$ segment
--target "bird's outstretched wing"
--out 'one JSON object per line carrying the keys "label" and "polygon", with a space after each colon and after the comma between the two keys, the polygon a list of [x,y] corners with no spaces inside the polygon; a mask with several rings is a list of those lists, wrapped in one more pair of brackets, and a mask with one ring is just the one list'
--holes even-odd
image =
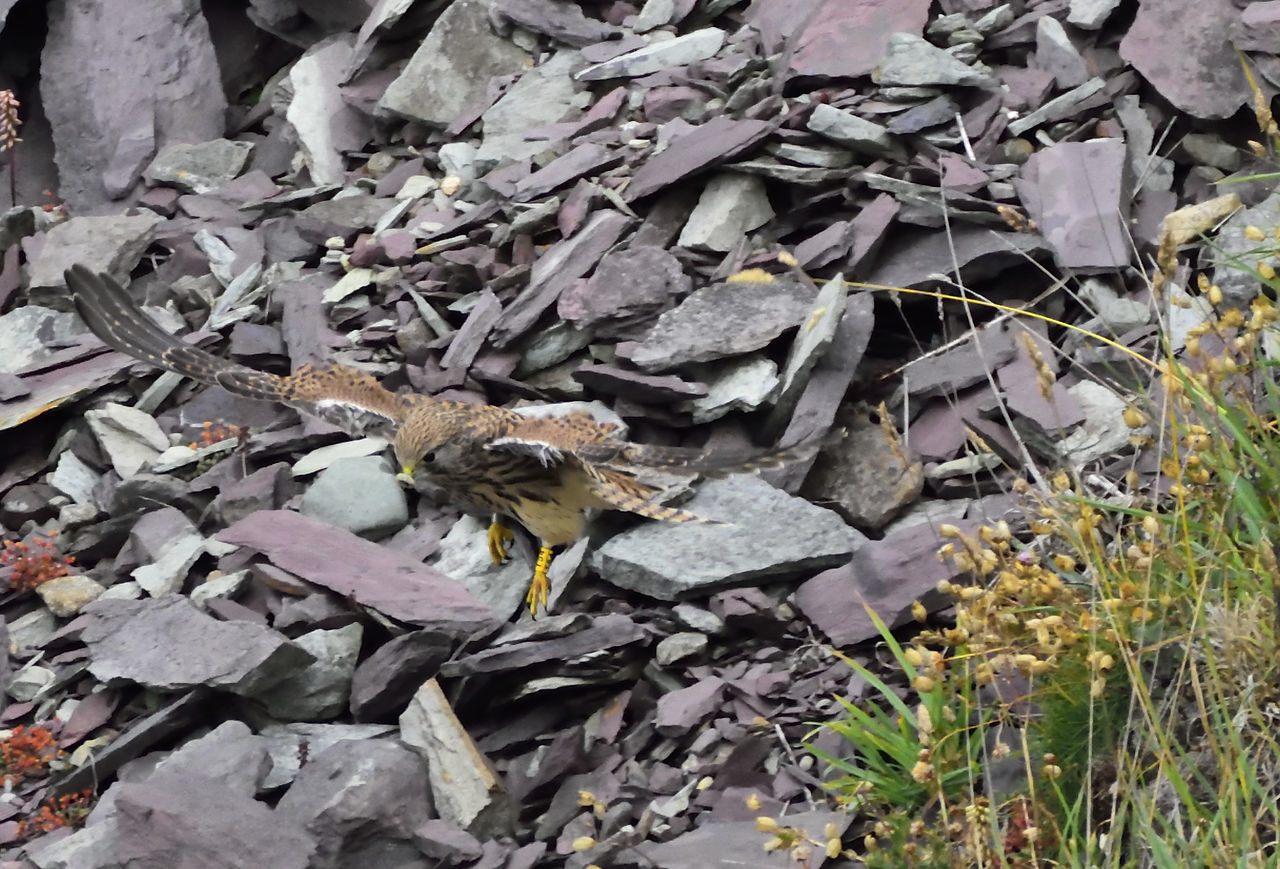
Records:
{"label": "bird's outstretched wing", "polygon": [[109,346],[135,358],[207,384],[219,386],[232,393],[254,399],[280,402],[321,418],[356,436],[371,435],[389,437],[403,417],[406,402],[366,374],[341,365],[303,366],[291,376],[284,377],[250,368],[204,351],[167,332],[142,311],[121,285],[108,275],[95,273],[82,265],[75,265],[63,273],[77,311],[93,333]]}

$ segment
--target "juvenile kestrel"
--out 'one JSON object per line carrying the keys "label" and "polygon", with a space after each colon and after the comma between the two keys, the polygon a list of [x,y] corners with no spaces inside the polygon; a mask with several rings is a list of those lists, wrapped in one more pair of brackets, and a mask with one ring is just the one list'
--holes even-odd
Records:
{"label": "juvenile kestrel", "polygon": [[516,520],[539,540],[539,550],[527,599],[531,613],[546,605],[553,548],[581,538],[589,509],[617,510],[668,522],[713,521],[657,502],[663,490],[635,479],[640,469],[714,470],[733,464],[738,471],[772,466],[808,452],[807,448],[774,452],[746,460],[714,460],[701,450],[636,444],[622,439],[615,424],[601,423],[583,411],[559,417],[532,418],[500,407],[439,399],[416,393],[392,393],[369,375],[338,364],[302,366],[290,376],[278,376],[223,359],[182,341],[149,318],[114,279],[77,264],[64,273],[77,311],[92,331],[108,346],[143,361],[242,396],[281,403],[319,417],[356,436],[375,436],[390,441],[402,473],[437,486],[460,505],[493,515],[488,536],[489,553],[496,563],[504,560],[513,533],[499,522],[500,517]]}

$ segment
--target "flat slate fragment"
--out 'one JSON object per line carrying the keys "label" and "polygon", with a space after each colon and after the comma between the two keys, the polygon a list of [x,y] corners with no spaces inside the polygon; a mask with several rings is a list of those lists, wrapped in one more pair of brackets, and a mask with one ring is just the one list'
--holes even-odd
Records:
{"label": "flat slate fragment", "polygon": [[728,161],[761,143],[775,130],[775,124],[753,119],[736,120],[722,115],[716,117],[683,136],[664,151],[651,158],[636,172],[623,197],[629,202],[634,202],[707,168]]}
{"label": "flat slate fragment", "polygon": [[793,282],[766,283],[719,283],[696,290],[677,307],[662,314],[639,345],[619,345],[618,354],[647,372],[658,371],[693,362],[705,362],[746,353],[762,348],[787,330],[800,324],[809,314],[818,292],[815,287]]}
{"label": "flat slate fragment", "polygon": [[702,483],[695,497],[682,507],[699,516],[733,524],[715,525],[693,522],[678,524],[647,522],[612,538],[592,555],[593,566],[609,583],[663,600],[672,600],[725,587],[780,580],[845,563],[853,554],[855,534],[835,513],[784,492],[755,477],[745,475]]}
{"label": "flat slate fragment", "polygon": [[91,654],[90,672],[101,681],[128,680],[159,690],[175,690],[203,685],[247,696],[304,668],[312,656],[274,631],[244,622],[222,622],[204,614],[182,595],[168,595],[140,600],[100,599],[83,609],[91,618],[81,635]]}
{"label": "flat slate fragment", "polygon": [[281,568],[406,623],[437,629],[455,636],[468,636],[491,628],[496,623],[492,611],[474,599],[458,582],[400,553],[365,540],[353,534],[289,511],[260,511],[219,532],[216,539],[257,550]]}

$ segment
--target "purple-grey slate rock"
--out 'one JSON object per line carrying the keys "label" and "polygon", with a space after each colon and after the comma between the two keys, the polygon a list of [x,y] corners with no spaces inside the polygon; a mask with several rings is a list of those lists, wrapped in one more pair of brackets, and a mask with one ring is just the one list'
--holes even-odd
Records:
{"label": "purple-grey slate rock", "polygon": [[350,708],[356,721],[372,721],[399,714],[422,683],[436,675],[440,666],[450,655],[452,644],[448,637],[435,632],[423,630],[403,634],[383,644],[356,667],[351,683]]}
{"label": "purple-grey slate rock", "polygon": [[844,0],[822,0],[811,16],[797,16],[804,24],[804,28],[798,35],[788,65],[790,76],[819,76],[841,78],[855,78],[871,74],[883,54],[890,34],[897,32],[920,34],[927,22],[930,4],[927,0],[866,0],[852,4]]}
{"label": "purple-grey slate rock", "polygon": [[648,375],[608,365],[587,365],[573,372],[572,378],[595,392],[624,397],[638,402],[663,403],[707,396],[707,387],[700,383],[686,381],[675,375]]}
{"label": "purple-grey slate rock", "polygon": [[573,285],[559,296],[557,312],[560,317],[603,337],[612,336],[615,322],[618,328],[624,328],[639,319],[653,315],[667,308],[672,300],[688,293],[692,287],[692,281],[684,272],[679,261],[668,251],[656,246],[634,246],[627,249],[606,254],[586,283]]}
{"label": "purple-grey slate rock", "polygon": [[[225,525],[232,524],[259,510],[279,509],[298,492],[298,487],[291,473],[289,463],[280,462],[260,469],[240,480],[221,487],[213,503],[213,508],[221,523]],[[229,461],[239,461],[234,457]]]}
{"label": "purple-grey slate rock", "polygon": [[[792,598],[798,609],[837,646],[849,647],[877,636],[877,631],[864,606],[869,605],[890,628],[910,623],[912,604],[919,599],[936,610],[945,602],[935,590],[941,580],[954,580],[961,574],[950,561],[939,561],[936,551],[948,541],[939,536],[931,523],[926,521],[887,534],[883,539],[865,543],[854,555],[852,562],[821,573],[799,586]],[[974,523],[959,522],[969,533],[973,533]]]}
{"label": "purple-grey slate rock", "polygon": [[526,176],[516,183],[514,200],[520,202],[531,201],[568,184],[583,176],[596,175],[621,163],[624,156],[621,150],[611,149],[603,145],[587,142],[577,146],[540,169]]}
{"label": "purple-grey slate rock", "polygon": [[837,511],[850,523],[860,528],[879,529],[921,494],[924,482],[921,463],[910,456],[908,448],[900,439],[889,440],[879,422],[863,409],[846,406],[835,420],[846,429],[846,436],[819,455],[802,490],[806,496]]}
{"label": "purple-grey slate rock", "polygon": [[1034,153],[1023,167],[1021,179],[1015,185],[1028,212],[1053,250],[1059,267],[1073,270],[1106,270],[1127,267],[1132,255],[1132,246],[1128,231],[1128,215],[1131,198],[1131,179],[1127,177],[1125,144],[1121,139],[1100,139],[1087,142],[1061,142]]}
{"label": "purple-grey slate rock", "polygon": [[594,618],[586,629],[561,637],[504,644],[485,649],[444,664],[440,669],[441,675],[449,678],[477,673],[497,672],[530,667],[549,661],[571,661],[579,657],[640,642],[647,638],[645,631],[627,616],[611,613]]}
{"label": "purple-grey slate rock", "polygon": [[158,774],[141,783],[116,783],[102,799],[103,810],[92,812],[85,828],[44,848],[33,849],[32,860],[41,869],[171,866],[186,869],[224,869],[271,866],[275,869],[308,869],[316,847],[310,836],[263,803],[239,792],[220,780],[198,775]]}
{"label": "purple-grey slate rock", "polygon": [[996,321],[980,327],[976,333],[942,352],[908,363],[904,370],[906,387],[913,396],[926,396],[938,393],[951,394],[962,388],[985,381],[991,371],[1014,359],[1018,352],[1017,338],[1022,329],[1003,321]]}
{"label": "purple-grey slate rock", "polygon": [[[774,861],[762,850],[764,834],[760,833],[754,820],[747,821],[707,823],[664,842],[642,842],[635,849],[646,858],[654,869],[727,869],[734,867],[749,867],[786,866],[786,857]],[[834,824],[842,837],[856,816],[847,812],[813,811],[784,815],[778,820],[781,824],[802,829],[810,840],[825,842],[827,824]],[[808,863],[812,869],[827,865],[828,859],[822,847],[811,847]]]}
{"label": "purple-grey slate rock", "polygon": [[405,527],[409,520],[408,504],[405,490],[382,455],[340,458],[322,471],[304,493],[299,509],[303,515],[372,540],[382,539]]}
{"label": "purple-grey slate rock", "polygon": [[954,223],[948,232],[901,230],[887,241],[875,265],[862,280],[883,286],[909,288],[934,288],[939,287],[938,274],[952,275],[958,262],[962,281],[969,285],[985,280],[1012,266],[1025,264],[1028,259],[1044,258],[1049,250],[1043,238],[1034,233],[994,232],[990,228]]}
{"label": "purple-grey slate rock", "polygon": [[413,840],[423,854],[445,866],[451,866],[478,860],[484,852],[479,841],[469,833],[453,824],[439,819],[428,819],[421,824],[413,831]]}
{"label": "purple-grey slate rock", "polygon": [[614,245],[632,221],[619,211],[603,210],[592,215],[580,231],[572,237],[558,242],[546,250],[532,266],[529,283],[507,307],[493,334],[493,344],[501,349],[533,326],[544,312],[555,303],[562,292],[575,281],[593,268],[605,252]]}
{"label": "purple-grey slate rock", "polygon": [[1247,310],[1250,303],[1262,291],[1262,284],[1253,270],[1238,267],[1241,259],[1254,255],[1259,243],[1246,234],[1248,226],[1265,227],[1280,225],[1280,192],[1271,192],[1265,199],[1250,207],[1239,210],[1230,216],[1217,231],[1213,245],[1201,253],[1202,261],[1213,265],[1212,282],[1222,290],[1225,304]]}
{"label": "purple-grey slate rock", "polygon": [[289,723],[285,724],[269,724],[261,729],[260,735],[266,740],[272,763],[263,787],[270,791],[292,782],[301,768],[311,759],[335,744],[345,741],[363,742],[394,735],[395,726],[374,724]]}
{"label": "purple-grey slate rock", "polygon": [[309,865],[313,869],[344,869],[359,866],[418,866],[420,855],[413,841],[413,831],[433,815],[426,765],[415,752],[392,739],[342,740],[310,757],[276,807],[276,813],[285,824],[299,826],[313,837],[317,849]]}
{"label": "purple-grey slate rock", "polygon": [[1118,46],[1121,58],[1132,65],[1161,95],[1179,109],[1201,119],[1227,118],[1252,100],[1251,93],[1229,35],[1231,25],[1240,13],[1232,0],[1145,0],[1139,5],[1136,17]]}
{"label": "purple-grey slate rock", "polygon": [[[100,213],[134,188],[143,169],[159,149],[178,141],[208,141],[223,135],[227,105],[210,34],[198,0],[110,0],[91,4],[57,4],[50,6],[47,36],[41,59],[41,100],[53,130],[59,174],[59,195],[77,215]],[[86,59],[93,59],[93,74],[86,74]]]}
{"label": "purple-grey slate rock", "polygon": [[[1031,424],[1039,433],[1053,433],[1054,437],[1062,437],[1064,431],[1084,421],[1084,414],[1078,403],[1059,379],[1050,384],[1050,399],[1046,399],[1040,388],[1040,373],[1020,341],[1015,359],[998,370],[997,379],[1015,423]],[[1044,340],[1039,340],[1040,349],[1046,360],[1052,360],[1054,351]]]}
{"label": "purple-grey slate rock", "polygon": [[[218,780],[234,792],[249,797],[256,796],[271,766],[266,740],[252,732],[245,723],[229,719],[208,732],[186,742],[166,756],[158,758],[153,753],[125,766],[120,772],[121,781],[142,782],[154,774],[170,776],[198,776]],[[154,766],[147,762],[155,758]]]}
{"label": "purple-grey slate rock", "polygon": [[[874,325],[874,299],[871,293],[856,293],[850,296],[827,353],[815,364],[808,383],[796,404],[779,443],[788,445],[807,442],[829,432],[869,343]],[[767,480],[789,492],[796,491],[812,464],[812,460],[797,462],[765,475]]]}
{"label": "purple-grey slate rock", "polygon": [[[92,270],[106,272],[116,279],[127,283],[127,278],[153,239],[161,218],[153,214],[132,215],[76,216],[51,228],[47,235],[47,241],[29,267],[28,286],[32,289],[57,289],[60,295],[65,295],[64,270],[75,264],[83,264]],[[39,304],[39,296],[30,300]]]}
{"label": "purple-grey slate rock", "polygon": [[543,34],[555,40],[578,48],[611,39],[615,35],[625,32],[613,26],[586,16],[579,5],[565,0],[493,0],[489,10],[490,19],[500,26],[508,29],[512,23],[532,32]]}
{"label": "purple-grey slate rock", "polygon": [[377,222],[387,211],[396,206],[396,201],[362,193],[317,202],[296,213],[296,229],[300,237],[315,244],[322,245],[331,237],[342,237],[346,243],[351,243],[360,232],[372,230]]}
{"label": "purple-grey slate rock", "polygon": [[642,341],[633,345],[619,345],[618,355],[646,371],[660,371],[693,362],[705,362],[758,350],[771,342],[785,331],[798,325],[808,316],[817,294],[816,287],[794,282],[777,281],[770,283],[719,283],[696,290],[679,305],[661,315]]}
{"label": "purple-grey slate rock", "polygon": [[708,677],[686,688],[667,692],[658,698],[655,716],[655,725],[659,733],[665,736],[677,736],[685,734],[698,726],[720,707],[726,686],[725,680],[715,677]]}
{"label": "purple-grey slate rock", "polygon": [[628,202],[633,202],[658,191],[706,169],[732,159],[762,143],[775,129],[775,125],[765,121],[750,119],[736,120],[724,115],[719,115],[674,140],[665,150],[651,157],[637,170],[623,196]]}
{"label": "purple-grey slate rock", "polygon": [[969,65],[951,53],[933,45],[918,34],[898,32],[889,35],[882,58],[872,74],[872,80],[881,87],[894,86],[916,87],[941,85],[980,86],[991,84],[994,80],[987,72]]}
{"label": "purple-grey slate rock", "polygon": [[500,320],[503,311],[501,303],[491,290],[486,289],[480,293],[465,322],[452,336],[448,348],[439,360],[440,367],[444,369],[456,368],[464,371],[469,369],[495,324]]}
{"label": "purple-grey slate rock", "polygon": [[460,115],[483,101],[491,78],[521,72],[529,62],[528,54],[494,32],[488,17],[490,4],[482,0],[460,0],[446,6],[399,76],[388,86],[379,104],[381,109],[437,127],[447,127]]}
{"label": "purple-grey slate rock", "polygon": [[129,680],[158,690],[178,690],[202,685],[243,695],[254,694],[302,669],[312,660],[310,655],[274,631],[242,622],[222,622],[208,616],[179,594],[140,600],[101,599],[83,609],[88,621],[81,633],[91,655],[90,672],[101,681]]}
{"label": "purple-grey slate rock", "polygon": [[603,579],[615,585],[663,600],[675,600],[732,586],[781,580],[844,563],[855,549],[856,535],[835,513],[789,495],[754,476],[740,475],[701,483],[695,497],[681,507],[697,515],[726,524],[645,522],[612,538],[592,554],[592,563]]}
{"label": "purple-grey slate rock", "polygon": [[214,139],[197,144],[175,143],[161,150],[145,171],[144,176],[152,184],[168,184],[187,193],[208,193],[239,175],[244,168],[253,150],[252,142]]}
{"label": "purple-grey slate rock", "polygon": [[1280,42],[1280,3],[1275,0],[1263,0],[1263,2],[1253,2],[1241,9],[1239,20],[1229,25],[1229,33],[1234,46],[1241,51],[1255,51],[1274,54]]}
{"label": "purple-grey slate rock", "polygon": [[329,630],[317,629],[294,637],[293,642],[316,659],[311,664],[277,683],[257,697],[274,719],[289,721],[319,721],[335,718],[347,708],[352,679],[363,636],[363,626],[357,623]]}
{"label": "purple-grey slate rock", "polygon": [[216,539],[257,550],[282,569],[290,571],[306,581],[320,585],[406,623],[439,630],[453,636],[468,636],[491,629],[495,623],[494,613],[471,597],[461,585],[420,562],[347,532],[288,511],[265,511],[253,514],[219,533]]}
{"label": "purple-grey slate rock", "polygon": [[705,60],[714,56],[723,45],[726,35],[724,31],[713,27],[707,27],[664,40],[655,40],[637,49],[621,54],[577,72],[574,77],[579,81],[595,81],[615,78],[643,76]]}
{"label": "purple-grey slate rock", "polygon": [[172,744],[178,734],[189,732],[198,721],[207,719],[208,711],[206,707],[211,693],[206,689],[198,688],[181,695],[156,711],[130,724],[126,730],[106,745],[98,748],[85,763],[61,777],[57,783],[64,793],[95,787],[104,779],[112,775],[123,766],[159,744]]}

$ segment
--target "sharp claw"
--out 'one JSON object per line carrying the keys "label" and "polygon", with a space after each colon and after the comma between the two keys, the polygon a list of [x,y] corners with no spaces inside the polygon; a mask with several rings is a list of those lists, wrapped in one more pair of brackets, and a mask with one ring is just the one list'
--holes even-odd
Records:
{"label": "sharp claw", "polygon": [[536,616],[539,604],[545,611],[549,594],[550,582],[547,574],[552,558],[552,549],[545,546],[540,549],[534,573],[526,599],[531,615]]}
{"label": "sharp claw", "polygon": [[507,557],[507,551],[506,546],[514,540],[514,533],[509,529],[495,521],[490,524],[488,531],[488,547],[491,558],[495,564],[501,564]]}

